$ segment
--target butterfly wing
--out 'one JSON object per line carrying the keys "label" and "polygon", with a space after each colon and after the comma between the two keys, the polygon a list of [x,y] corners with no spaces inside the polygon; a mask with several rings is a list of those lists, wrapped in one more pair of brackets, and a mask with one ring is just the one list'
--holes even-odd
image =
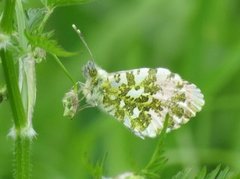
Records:
{"label": "butterfly wing", "polygon": [[113,116],[134,132],[138,136],[142,138],[147,137],[154,137],[160,133],[163,127],[164,122],[167,115],[169,116],[169,123],[167,129],[168,132],[179,127],[189,121],[189,119],[195,116],[196,112],[200,111],[204,103],[203,95],[199,89],[195,85],[181,79],[179,75],[173,73],[166,69],[162,68],[153,69],[147,68],[138,69],[127,71],[121,71],[107,75],[107,79],[103,81],[101,88],[102,92],[102,99],[100,104],[100,108]]}

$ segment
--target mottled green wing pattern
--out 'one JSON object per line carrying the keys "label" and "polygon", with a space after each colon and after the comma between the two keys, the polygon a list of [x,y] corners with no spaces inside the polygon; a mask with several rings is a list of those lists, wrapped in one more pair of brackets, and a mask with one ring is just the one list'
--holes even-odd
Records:
{"label": "mottled green wing pattern", "polygon": [[160,133],[163,127],[164,121],[167,114],[169,115],[169,125],[167,131],[178,128],[183,124],[189,121],[190,118],[195,116],[196,112],[200,111],[204,103],[203,95],[199,89],[195,85],[181,79],[179,75],[172,73],[168,70],[163,68],[152,69],[146,68],[137,69],[128,71],[124,71],[108,74],[106,80],[104,80],[101,86],[102,96],[102,100],[100,104],[100,108],[113,116],[127,127],[131,129],[135,134],[143,138],[146,137],[154,137]]}

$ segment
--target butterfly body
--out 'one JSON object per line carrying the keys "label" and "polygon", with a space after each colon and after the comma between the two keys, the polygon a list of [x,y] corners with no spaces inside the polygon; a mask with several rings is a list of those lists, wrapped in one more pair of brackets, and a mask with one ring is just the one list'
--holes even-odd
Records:
{"label": "butterfly body", "polygon": [[181,79],[179,75],[175,74],[164,68],[158,68],[154,69],[150,68],[143,68],[126,71],[121,71],[112,73],[108,73],[99,67],[90,60],[84,68],[84,74],[86,81],[82,89],[82,91],[87,103],[92,106],[96,106],[111,115],[130,129],[138,136],[142,138],[147,137],[155,137],[161,132],[166,116],[169,115],[169,124],[167,131],[179,128],[183,124],[189,121],[189,119],[195,116],[196,112],[200,111],[204,103],[203,96],[201,92],[195,85]]}

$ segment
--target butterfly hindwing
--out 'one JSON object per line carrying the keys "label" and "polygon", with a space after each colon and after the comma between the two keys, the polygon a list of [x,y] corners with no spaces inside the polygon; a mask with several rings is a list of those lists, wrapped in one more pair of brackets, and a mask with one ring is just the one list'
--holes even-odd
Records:
{"label": "butterfly hindwing", "polygon": [[183,124],[189,121],[190,118],[195,116],[196,112],[200,111],[204,103],[203,96],[200,90],[194,85],[182,80],[180,76],[169,71],[169,70],[162,68],[150,69],[152,68],[141,68],[139,69],[109,73],[103,81],[100,87],[102,96],[99,107],[123,123],[127,127],[131,129],[135,134],[143,138],[146,136],[150,137],[154,137],[161,132],[167,113],[169,117],[169,122],[168,131],[178,128]]}

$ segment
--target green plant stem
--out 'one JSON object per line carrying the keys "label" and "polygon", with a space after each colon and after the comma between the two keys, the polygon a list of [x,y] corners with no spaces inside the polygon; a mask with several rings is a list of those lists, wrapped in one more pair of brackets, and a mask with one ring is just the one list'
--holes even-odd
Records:
{"label": "green plant stem", "polygon": [[1,22],[1,24],[0,24],[2,28],[2,29],[5,33],[10,34],[13,30],[13,22],[12,24],[13,19],[15,4],[15,0],[5,0],[5,3],[3,15]]}
{"label": "green plant stem", "polygon": [[[13,163],[14,169],[14,179],[30,179],[30,149],[33,133],[30,132],[33,131],[29,125],[25,111],[23,103],[23,99],[20,92],[18,84],[18,78],[15,66],[14,60],[11,53],[7,50],[1,49],[0,55],[2,62],[3,70],[7,87],[9,100],[11,108],[13,115],[14,126],[10,134],[14,140],[14,165]],[[4,15],[1,23],[2,29],[5,33],[10,34],[13,30],[14,10],[15,8],[16,16],[17,30],[19,37],[19,43],[23,51],[27,49],[27,40],[24,34],[25,26],[25,18],[24,11],[22,6],[22,2],[19,0],[5,0]]]}
{"label": "green plant stem", "polygon": [[10,53],[9,52],[2,49],[0,54],[1,56],[3,68],[3,71],[4,73],[7,86],[9,98],[10,103],[13,114],[14,124],[16,130],[18,131],[25,126],[27,122],[25,112],[24,114],[24,109],[20,93],[18,86],[16,70],[15,69],[13,58],[12,58]]}
{"label": "green plant stem", "polygon": [[76,83],[68,71],[57,56],[54,54],[51,55],[54,57],[54,58],[56,62],[61,68],[64,72],[65,74],[70,80],[73,84],[74,86]]}
{"label": "green plant stem", "polygon": [[31,139],[24,137],[22,137],[18,136],[15,141],[14,151],[15,157],[15,169],[14,174],[16,179],[28,179],[31,177],[30,174],[31,167],[30,164],[30,155]]}
{"label": "green plant stem", "polygon": [[[26,118],[25,128],[28,127],[27,131],[28,130],[32,130],[31,124],[33,108],[34,108],[36,91],[35,76],[35,64],[27,66],[25,63],[24,58],[19,58],[19,88],[21,88],[21,97]],[[30,151],[32,143],[32,137],[30,133],[25,134],[22,132],[16,136],[15,143],[15,149],[14,147],[15,155],[15,179],[31,179],[31,164]],[[16,0],[16,7],[15,5],[16,15],[17,30],[19,37],[19,43],[21,47],[24,55],[29,52],[27,52],[28,46],[28,41],[25,35],[26,25],[26,19],[22,3],[22,0]],[[33,79],[32,81],[29,79]]]}
{"label": "green plant stem", "polygon": [[18,87],[17,76],[13,59],[8,51],[6,51],[2,49],[0,55],[2,60],[3,70],[5,76],[5,80],[7,85],[9,99],[14,118],[14,131],[16,136],[14,138],[15,142],[14,151],[14,175],[16,179],[29,179],[30,177],[30,155],[31,137],[25,136],[23,135],[22,130],[26,129],[27,124],[27,120],[25,112],[24,114],[24,109],[20,92]]}
{"label": "green plant stem", "polygon": [[38,28],[38,31],[41,32],[43,31],[44,26],[45,26],[47,21],[54,10],[54,7],[50,8],[51,7],[45,7],[47,8],[47,12],[44,17],[41,23]]}

